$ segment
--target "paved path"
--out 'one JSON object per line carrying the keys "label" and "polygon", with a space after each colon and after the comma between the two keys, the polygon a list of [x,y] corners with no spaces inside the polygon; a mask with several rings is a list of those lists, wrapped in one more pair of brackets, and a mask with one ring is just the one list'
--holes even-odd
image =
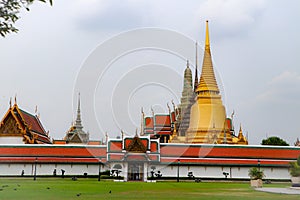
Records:
{"label": "paved path", "polygon": [[285,188],[274,188],[264,187],[262,188],[256,188],[254,189],[258,191],[269,192],[273,193],[288,194],[296,194],[300,195],[300,187],[299,189],[287,188],[289,187]]}

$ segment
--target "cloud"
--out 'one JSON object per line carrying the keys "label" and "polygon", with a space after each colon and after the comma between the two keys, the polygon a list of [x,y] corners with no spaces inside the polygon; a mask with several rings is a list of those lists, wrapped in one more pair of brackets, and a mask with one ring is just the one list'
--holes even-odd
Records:
{"label": "cloud", "polygon": [[166,0],[162,1],[155,0],[151,1],[123,0],[100,1],[92,0],[91,1],[77,0],[73,7],[73,15],[76,20],[74,21],[75,25],[78,29],[90,32],[100,31],[107,32],[121,31],[139,27],[161,27],[169,29],[173,29],[189,35],[194,38],[198,38],[199,30],[204,28],[204,21],[208,19],[213,23],[213,27],[212,35],[217,36],[213,38],[242,37],[256,26],[259,18],[264,12],[267,6],[265,0],[250,0],[246,1],[234,0],[217,0],[213,1],[205,0],[201,1],[197,0],[186,2]]}
{"label": "cloud", "polygon": [[237,36],[245,30],[249,30],[249,26],[253,26],[263,12],[266,6],[265,0],[239,1],[241,0],[219,0],[211,1],[207,0],[202,2],[198,7],[197,15],[201,16],[207,19],[214,21],[215,25],[216,32],[219,32],[219,34],[226,35]]}
{"label": "cloud", "polygon": [[271,79],[268,83],[267,89],[261,94],[257,97],[257,101],[263,103],[263,102],[268,103],[285,104],[290,103],[299,104],[297,99],[300,99],[300,87],[296,87],[300,85],[300,74],[296,72],[285,71]]}
{"label": "cloud", "polygon": [[92,1],[88,3],[80,0],[74,7],[73,10],[76,19],[76,26],[80,29],[87,31],[104,30],[121,30],[125,29],[134,28],[142,25],[147,15],[147,11],[146,6],[142,4],[135,1],[123,1],[119,0],[105,1]]}
{"label": "cloud", "polygon": [[300,75],[296,72],[285,71],[283,72],[279,75],[273,78],[269,83],[269,85],[281,85],[283,84],[284,86],[294,84],[299,84],[300,82]]}

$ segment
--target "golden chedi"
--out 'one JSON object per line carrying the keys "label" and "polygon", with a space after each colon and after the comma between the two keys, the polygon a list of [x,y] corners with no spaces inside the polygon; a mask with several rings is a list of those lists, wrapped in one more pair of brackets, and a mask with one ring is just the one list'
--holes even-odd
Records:
{"label": "golden chedi", "polygon": [[205,50],[203,60],[202,70],[199,83],[197,87],[196,92],[197,97],[195,102],[191,108],[190,121],[189,127],[187,133],[186,139],[188,143],[221,143],[232,144],[232,137],[226,122],[226,113],[225,108],[222,102],[220,93],[215,76],[212,61],[210,47],[208,24],[208,21],[206,21],[206,33]]}

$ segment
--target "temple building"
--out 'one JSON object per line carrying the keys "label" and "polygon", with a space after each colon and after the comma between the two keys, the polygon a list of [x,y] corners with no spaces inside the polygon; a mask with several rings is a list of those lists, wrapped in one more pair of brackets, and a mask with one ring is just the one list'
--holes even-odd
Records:
{"label": "temple building", "polygon": [[227,117],[215,76],[211,56],[208,26],[206,21],[206,35],[204,56],[200,80],[198,80],[197,63],[197,47],[196,51],[196,61],[194,86],[192,78],[192,71],[188,61],[184,73],[183,88],[181,103],[177,106],[172,102],[173,108],[168,107],[168,113],[155,113],[153,109],[147,117],[142,110],[141,134],[136,133],[126,137],[122,131],[122,137],[110,138],[106,135],[106,142],[88,140],[90,135],[83,130],[81,118],[80,95],[78,99],[78,104],[76,121],[67,132],[63,140],[53,140],[52,145],[48,134],[43,127],[37,115],[33,115],[19,108],[15,99],[15,105],[11,105],[0,123],[0,176],[56,176],[61,171],[65,172],[67,176],[85,176],[89,175],[101,177],[101,173],[108,170],[111,176],[116,176],[115,181],[155,181],[155,179],[174,179],[190,178],[190,174],[200,179],[250,179],[248,173],[250,168],[257,167],[263,171],[268,180],[281,180],[286,181],[290,180],[290,162],[296,162],[300,152],[300,142],[298,138],[294,146],[248,145],[248,140],[244,135],[241,125],[237,137],[233,125],[233,115]]}
{"label": "temple building", "polygon": [[155,114],[153,110],[152,111],[152,116],[145,116],[144,112],[142,111],[143,120],[142,123],[142,131],[141,135],[148,135],[152,137],[150,138],[156,138],[160,140],[160,142],[164,143],[168,143],[172,140],[173,134],[176,128],[175,129],[176,117],[176,111],[178,114],[178,110],[171,111],[171,110],[168,106],[169,112],[168,114]]}
{"label": "temple building", "polygon": [[64,140],[57,140],[53,142],[56,144],[61,144],[65,143],[67,144],[71,143],[78,144],[88,144],[89,142],[89,133],[86,133],[83,129],[83,127],[81,119],[80,100],[80,94],[78,94],[78,100],[77,115],[75,123],[71,125],[65,136]]}
{"label": "temple building", "polygon": [[232,144],[232,137],[228,126],[226,122],[226,113],[224,105],[223,105],[220,93],[215,76],[213,66],[210,48],[209,32],[208,27],[208,20],[206,23],[206,31],[205,48],[203,60],[202,71],[199,83],[196,90],[197,95],[197,99],[191,109],[190,124],[187,133],[187,143],[221,143]]}
{"label": "temple building", "polygon": [[15,102],[12,107],[10,100],[10,106],[8,110],[2,119],[0,125],[0,143],[3,144],[52,144],[48,134],[45,130],[40,120],[39,121],[39,116],[31,114],[25,111],[18,107],[15,97]]}
{"label": "temple building", "polygon": [[202,70],[200,80],[198,80],[198,64],[197,42],[196,45],[195,70],[194,86],[193,84],[192,71],[188,60],[184,71],[183,90],[180,104],[171,111],[167,114],[162,114],[144,117],[142,132],[148,135],[152,135],[152,138],[161,138],[159,142],[166,143],[195,143],[218,144],[235,144],[246,145],[249,143],[243,133],[241,128],[237,137],[234,133],[234,130],[232,122],[232,118],[227,118],[225,108],[223,104],[214,72],[210,47],[209,33],[208,26],[208,22],[206,22],[206,30],[205,49],[203,59]]}

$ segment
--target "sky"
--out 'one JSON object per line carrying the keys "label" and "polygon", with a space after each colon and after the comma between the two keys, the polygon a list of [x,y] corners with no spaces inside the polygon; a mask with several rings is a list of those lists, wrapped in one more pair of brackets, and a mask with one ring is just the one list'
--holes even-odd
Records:
{"label": "sky", "polygon": [[34,113],[36,105],[44,127],[50,132],[50,136],[55,139],[62,139],[76,117],[77,95],[81,93],[81,102],[82,122],[85,130],[89,132],[92,139],[101,140],[107,132],[110,137],[120,136],[121,128],[127,135],[133,135],[140,126],[142,106],[146,115],[151,115],[151,106],[155,113],[167,112],[172,100],[177,104],[180,100],[183,83],[183,73],[188,58],[192,69],[195,65],[194,43],[198,40],[199,64],[201,68],[205,33],[205,21],[209,20],[211,47],[215,71],[228,117],[234,111],[234,125],[237,132],[241,125],[251,144],[260,144],[262,139],[272,136],[279,136],[292,145],[300,135],[299,113],[300,109],[300,59],[299,55],[300,39],[299,12],[300,2],[296,0],[217,0],[213,1],[205,0],[176,1],[166,0],[143,1],[131,0],[66,0],[55,1],[53,6],[37,2],[30,7],[30,11],[22,11],[21,18],[16,24],[20,31],[0,39],[0,83],[1,87],[0,100],[0,115],[4,116],[9,107],[9,99],[17,96],[17,103],[24,110]]}

